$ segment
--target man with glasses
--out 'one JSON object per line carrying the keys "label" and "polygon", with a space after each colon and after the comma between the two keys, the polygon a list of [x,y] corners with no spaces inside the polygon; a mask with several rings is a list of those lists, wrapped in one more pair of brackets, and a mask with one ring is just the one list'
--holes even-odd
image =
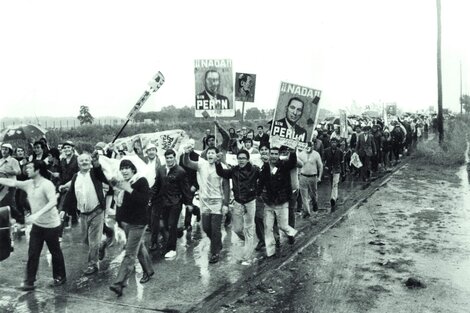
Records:
{"label": "man with glasses", "polygon": [[233,223],[233,230],[244,243],[244,249],[242,263],[244,265],[249,265],[252,261],[252,255],[254,248],[255,226],[256,200],[256,188],[260,170],[257,166],[249,163],[250,156],[249,152],[245,150],[240,150],[237,154],[237,159],[238,165],[228,169],[223,169],[222,165],[218,161],[216,164],[217,175],[227,179],[232,179],[234,199],[235,199],[232,215]]}

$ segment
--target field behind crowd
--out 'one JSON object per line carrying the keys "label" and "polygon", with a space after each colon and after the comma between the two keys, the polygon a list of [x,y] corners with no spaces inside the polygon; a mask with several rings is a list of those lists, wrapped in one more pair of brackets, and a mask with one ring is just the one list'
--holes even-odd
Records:
{"label": "field behind crowd", "polygon": [[[107,143],[111,142],[122,126],[123,125],[97,125],[85,125],[69,129],[49,129],[46,136],[51,146],[56,146],[60,143],[66,140],[70,140],[75,143],[78,151],[92,151],[97,142],[102,141]],[[194,138],[196,142],[195,148],[202,151],[202,139],[205,135],[206,129],[211,129],[211,133],[215,132],[213,120],[209,119],[207,120],[196,120],[192,122],[148,123],[136,123],[127,125],[119,137],[125,137],[137,134],[176,129],[181,129],[185,131],[190,138]],[[229,127],[237,129],[243,126],[256,131],[257,126],[261,125],[266,129],[268,126],[265,120],[252,120],[241,123],[236,120],[222,120],[218,122],[228,131]],[[222,138],[218,135],[218,140]]]}

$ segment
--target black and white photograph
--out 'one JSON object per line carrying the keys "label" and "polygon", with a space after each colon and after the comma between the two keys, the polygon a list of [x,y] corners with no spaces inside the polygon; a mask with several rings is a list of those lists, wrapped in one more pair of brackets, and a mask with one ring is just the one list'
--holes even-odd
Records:
{"label": "black and white photograph", "polygon": [[470,313],[470,41],[468,35],[469,0],[354,0],[225,1],[205,0],[158,1],[24,0],[2,2],[0,13],[1,44],[0,57],[0,313],[383,313]]}

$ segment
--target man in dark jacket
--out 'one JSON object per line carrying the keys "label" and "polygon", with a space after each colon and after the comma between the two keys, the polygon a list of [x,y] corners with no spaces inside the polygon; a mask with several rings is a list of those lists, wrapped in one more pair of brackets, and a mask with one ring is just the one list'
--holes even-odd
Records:
{"label": "man in dark jacket", "polygon": [[[62,152],[65,157],[60,160],[59,175],[59,181],[60,185],[64,185],[71,181],[73,177],[79,170],[78,164],[77,157],[74,152],[74,145],[72,141],[67,141],[62,144]],[[72,224],[77,224],[77,208],[67,208],[71,215]],[[59,199],[59,211],[64,211],[65,192],[61,192]],[[68,224],[69,220],[69,215],[65,219],[65,224]]]}
{"label": "man in dark jacket", "polygon": [[331,194],[330,198],[331,210],[331,214],[335,211],[338,194],[338,188],[340,177],[342,171],[342,167],[344,160],[344,153],[338,147],[338,139],[332,138],[330,142],[331,146],[325,150],[325,170],[329,171],[331,175]]}
{"label": "man in dark jacket", "polygon": [[98,270],[99,250],[103,231],[104,217],[104,212],[106,207],[103,189],[103,183],[109,184],[103,172],[100,164],[98,160],[98,153],[96,152],[92,155],[85,153],[81,154],[78,159],[79,172],[74,175],[69,184],[60,186],[60,189],[70,187],[65,197],[64,208],[70,214],[70,210],[77,208],[80,213],[80,223],[85,242],[89,245],[88,262],[88,266],[84,273],[86,275],[95,274]]}
{"label": "man in dark jacket", "polygon": [[251,264],[254,247],[255,227],[256,199],[256,194],[257,182],[260,171],[258,167],[249,162],[250,155],[248,151],[244,150],[240,150],[237,154],[238,165],[228,169],[223,169],[222,165],[218,161],[216,164],[216,171],[219,176],[228,179],[232,179],[234,199],[235,199],[233,210],[233,231],[237,234],[240,239],[244,240],[244,250],[242,264],[247,265]]}
{"label": "man in dark jacket", "polygon": [[153,219],[158,218],[161,223],[154,223],[152,230],[152,244],[158,243],[158,236],[160,231],[160,227],[163,226],[168,236],[165,258],[172,258],[176,257],[177,226],[183,204],[191,207],[192,199],[190,188],[185,170],[176,163],[176,154],[174,150],[168,149],[165,154],[166,165],[159,168],[156,175],[155,182],[151,190],[151,199]]}
{"label": "man in dark jacket", "polygon": [[[267,257],[272,257],[275,253],[275,242],[273,232],[274,219],[276,216],[280,228],[288,236],[290,245],[294,243],[297,230],[288,225],[288,206],[292,193],[292,188],[290,174],[291,170],[295,168],[297,164],[296,152],[291,152],[287,159],[280,158],[279,153],[280,149],[277,147],[271,147],[269,164],[264,165],[260,173],[257,189],[257,194],[263,196],[263,200],[265,204],[264,214],[265,230],[265,240]],[[265,193],[262,192],[265,188]]]}

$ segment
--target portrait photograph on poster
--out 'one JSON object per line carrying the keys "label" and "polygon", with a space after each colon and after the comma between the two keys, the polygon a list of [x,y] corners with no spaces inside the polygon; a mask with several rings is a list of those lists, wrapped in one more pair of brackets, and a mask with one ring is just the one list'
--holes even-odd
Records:
{"label": "portrait photograph on poster", "polygon": [[221,117],[233,117],[235,114],[235,110],[233,98],[233,88],[232,61],[228,59],[212,60],[214,59],[199,59],[194,61],[195,85],[195,117],[203,117],[207,114],[212,117],[220,116]]}
{"label": "portrait photograph on poster", "polygon": [[275,146],[285,145],[291,148],[305,148],[312,135],[316,117],[318,110],[318,106],[321,94],[321,91],[310,88],[285,82],[281,82],[280,92],[271,127],[271,136],[270,143]]}
{"label": "portrait photograph on poster", "polygon": [[250,103],[254,102],[255,97],[256,79],[256,74],[240,73],[236,73],[235,88],[235,100],[242,102],[250,102]]}

